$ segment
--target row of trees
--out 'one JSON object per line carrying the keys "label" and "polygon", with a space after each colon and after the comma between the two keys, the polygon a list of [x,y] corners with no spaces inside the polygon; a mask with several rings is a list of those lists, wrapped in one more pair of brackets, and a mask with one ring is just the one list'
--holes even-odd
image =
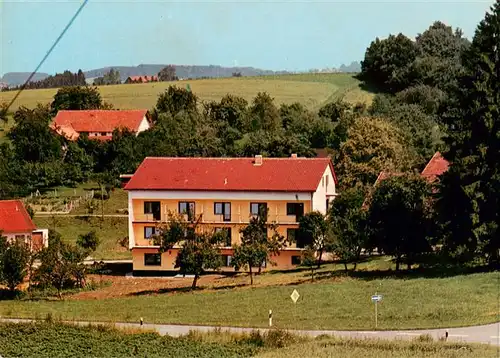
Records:
{"label": "row of trees", "polygon": [[103,76],[95,78],[93,84],[98,86],[103,85],[108,85],[121,84],[120,74],[119,71],[115,71],[112,67],[108,72],[103,75]]}
{"label": "row of trees", "polygon": [[[0,284],[4,284],[12,291],[27,278],[29,279],[29,290],[55,288],[60,296],[63,289],[76,287],[83,288],[86,284],[87,269],[83,262],[86,257],[97,249],[99,242],[97,235],[94,231],[79,236],[76,245],[72,245],[63,241],[60,234],[54,231],[49,231],[49,246],[36,252],[30,248],[29,242],[8,239],[0,234]],[[40,265],[35,269],[34,265],[35,261],[39,261]]]}
{"label": "row of trees", "polygon": [[[42,80],[28,82],[25,87],[27,89],[55,88],[69,86],[86,86],[85,76],[81,69],[76,73],[67,70],[62,73],[57,73],[46,78]],[[16,87],[9,87],[8,90],[17,90],[21,88],[21,85]]]}
{"label": "row of trees", "polygon": [[[416,135],[411,142],[421,142],[420,151],[425,148],[434,135],[441,137],[441,148],[443,156],[450,162],[450,169],[442,176],[435,208],[441,229],[440,240],[455,258],[465,262],[480,258],[493,262],[498,262],[500,246],[500,207],[499,203],[500,193],[499,159],[500,133],[500,3],[496,1],[479,25],[471,42],[463,38],[461,31],[437,22],[413,41],[401,34],[389,36],[386,40],[376,39],[367,49],[360,76],[367,86],[379,88],[384,94],[375,96],[372,113],[385,114],[415,128]],[[413,111],[412,117],[394,116],[393,113],[403,108]],[[427,138],[418,135],[427,131]]]}

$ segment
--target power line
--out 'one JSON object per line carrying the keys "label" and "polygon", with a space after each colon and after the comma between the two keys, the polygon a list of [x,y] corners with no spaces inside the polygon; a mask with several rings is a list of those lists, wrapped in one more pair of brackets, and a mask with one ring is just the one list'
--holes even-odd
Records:
{"label": "power line", "polygon": [[78,9],[69,22],[57,38],[53,44],[46,53],[38,65],[35,69],[30,75],[22,86],[18,91],[10,102],[5,110],[6,114],[10,108],[15,101],[26,87],[33,77],[37,72],[54,49],[58,43],[78,16],[88,2],[90,0],[84,0]]}

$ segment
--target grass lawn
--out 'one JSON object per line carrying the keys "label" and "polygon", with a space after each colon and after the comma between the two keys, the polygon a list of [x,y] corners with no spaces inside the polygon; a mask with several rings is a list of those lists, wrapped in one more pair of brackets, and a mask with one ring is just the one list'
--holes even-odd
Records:
{"label": "grass lawn", "polygon": [[[498,316],[497,299],[498,290],[497,283],[498,273],[485,273],[467,274],[441,278],[424,278],[416,276],[404,278],[396,278],[382,273],[360,272],[355,277],[345,277],[339,274],[325,278],[316,283],[288,284],[254,288],[248,287],[227,289],[222,285],[217,288],[192,292],[176,289],[154,294],[148,292],[127,294],[121,297],[98,300],[33,301],[0,301],[0,317],[43,317],[48,314],[65,319],[97,320],[114,322],[121,321],[138,321],[141,316],[147,322],[155,323],[223,325],[265,327],[269,308],[273,310],[274,325],[279,328],[314,329],[334,329],[365,330],[374,328],[374,307],[369,298],[376,292],[383,295],[383,300],[379,305],[379,329],[397,329],[430,328],[475,325],[495,322]],[[297,289],[301,296],[295,305],[290,298],[293,289]],[[284,273],[268,273],[262,276],[287,275]]]}
{"label": "grass lawn", "polygon": [[63,239],[69,242],[75,243],[79,235],[95,230],[101,242],[97,250],[92,256],[96,259],[130,259],[132,254],[126,249],[121,247],[116,241],[128,235],[128,219],[123,217],[105,217],[102,223],[100,217],[91,217],[87,218],[59,216],[45,215],[46,216],[36,215],[34,221],[37,227],[44,228],[54,229],[62,235]]}
{"label": "grass lawn", "polygon": [[[241,96],[250,101],[260,92],[266,91],[274,98],[277,104],[299,102],[311,109],[315,109],[335,97],[346,95],[346,99],[356,102],[364,100],[371,101],[371,95],[359,89],[359,82],[350,74],[301,74],[293,75],[212,79],[172,82],[164,82],[140,84],[133,84],[98,87],[103,99],[113,104],[118,109],[129,109],[140,108],[151,109],[156,103],[158,95],[172,84],[185,87],[189,84],[193,92],[198,95],[200,99],[205,101],[218,100],[228,93]],[[15,110],[20,106],[34,107],[38,103],[49,103],[58,89],[40,89],[38,90],[25,90],[19,97],[11,110]],[[15,95],[14,91],[0,92],[0,102],[10,100]]]}
{"label": "grass lawn", "polygon": [[408,358],[412,357],[439,358],[487,358],[496,356],[496,348],[484,345],[435,342],[417,338],[413,341],[388,341],[341,339],[326,336],[315,339],[295,336],[282,331],[274,331],[268,334],[230,334],[226,332],[193,333],[177,338],[159,335],[153,332],[134,330],[121,330],[105,326],[75,326],[56,323],[48,323],[26,324],[0,324],[0,355],[7,356],[38,357],[125,357],[134,356],[183,358],[184,357],[243,357],[276,358],[303,357],[320,358],[324,357],[361,358],[369,357],[376,358]]}

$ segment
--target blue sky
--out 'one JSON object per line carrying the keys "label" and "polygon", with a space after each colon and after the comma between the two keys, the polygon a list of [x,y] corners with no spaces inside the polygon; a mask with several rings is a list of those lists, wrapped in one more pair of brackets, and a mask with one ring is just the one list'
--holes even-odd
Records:
{"label": "blue sky", "polygon": [[[312,68],[330,67],[361,60],[368,45],[376,37],[385,37],[389,34],[402,32],[411,37],[423,31],[436,19],[463,29],[467,37],[471,37],[477,25],[494,1],[394,1],[268,1],[187,1],[91,0],[39,71],[51,74],[65,70],[87,70],[111,65],[166,64],[183,64],[237,66],[251,66],[266,69],[306,70]],[[0,74],[17,71],[27,72],[33,70],[82,2],[65,0],[25,1],[0,0],[1,36],[1,51]]]}

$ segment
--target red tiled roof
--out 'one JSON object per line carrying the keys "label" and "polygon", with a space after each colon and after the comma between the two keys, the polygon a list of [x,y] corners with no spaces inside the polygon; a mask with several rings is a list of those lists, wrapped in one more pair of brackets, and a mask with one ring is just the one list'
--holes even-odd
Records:
{"label": "red tiled roof", "polygon": [[424,169],[421,174],[422,177],[431,182],[435,181],[437,178],[439,176],[448,170],[449,166],[449,162],[443,158],[440,152],[436,152]]}
{"label": "red tiled roof", "polygon": [[141,164],[125,187],[126,190],[196,190],[219,191],[275,191],[314,192],[317,188],[324,172],[329,165],[331,169],[336,183],[337,182],[331,160],[327,158],[262,158],[262,165],[254,165],[255,158],[174,158],[170,157],[160,158],[147,157]]}
{"label": "red tiled roof", "polygon": [[12,233],[24,233],[31,232],[36,229],[36,228],[30,217],[23,204],[20,200],[5,200],[0,202],[0,231],[5,234]]}
{"label": "red tiled roof", "polygon": [[146,115],[147,110],[62,110],[58,112],[51,125],[59,134],[64,135],[69,139],[77,139],[80,132],[113,132],[114,129],[121,128],[126,128],[136,133],[141,122]]}
{"label": "red tiled roof", "polygon": [[144,75],[146,76],[129,76],[130,80],[135,81],[149,82],[150,81],[156,81],[158,80],[158,76],[150,76]]}

